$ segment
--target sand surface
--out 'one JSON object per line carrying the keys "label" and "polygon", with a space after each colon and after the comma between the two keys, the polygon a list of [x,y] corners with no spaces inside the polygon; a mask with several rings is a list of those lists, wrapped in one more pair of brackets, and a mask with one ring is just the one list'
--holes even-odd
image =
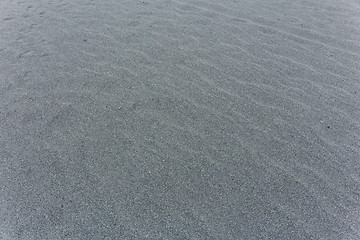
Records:
{"label": "sand surface", "polygon": [[320,1],[278,0],[38,0],[0,0],[0,239],[310,239],[360,239],[360,2],[356,0],[326,0]]}

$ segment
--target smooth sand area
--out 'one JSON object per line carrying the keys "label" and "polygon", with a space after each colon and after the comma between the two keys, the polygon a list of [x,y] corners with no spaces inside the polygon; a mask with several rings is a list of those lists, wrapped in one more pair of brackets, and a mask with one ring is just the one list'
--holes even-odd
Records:
{"label": "smooth sand area", "polygon": [[0,239],[275,239],[348,239],[360,239],[360,1],[353,0],[99,0],[0,0]]}

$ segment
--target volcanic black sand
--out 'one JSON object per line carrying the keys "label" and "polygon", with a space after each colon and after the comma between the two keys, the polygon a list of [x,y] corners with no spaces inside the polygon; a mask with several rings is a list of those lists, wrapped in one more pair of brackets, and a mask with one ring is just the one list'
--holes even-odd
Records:
{"label": "volcanic black sand", "polygon": [[356,0],[303,1],[299,0],[92,0],[1,0],[0,8],[0,239],[273,239],[360,239],[360,2]]}

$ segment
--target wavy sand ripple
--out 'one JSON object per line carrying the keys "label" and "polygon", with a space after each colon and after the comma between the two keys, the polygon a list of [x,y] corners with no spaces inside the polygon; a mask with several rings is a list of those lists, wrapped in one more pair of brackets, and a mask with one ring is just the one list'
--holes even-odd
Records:
{"label": "wavy sand ripple", "polygon": [[0,140],[1,146],[0,239],[298,239],[360,239],[360,108],[360,4],[356,1],[223,1],[207,0],[103,1],[67,0],[15,1],[5,0],[0,3]]}

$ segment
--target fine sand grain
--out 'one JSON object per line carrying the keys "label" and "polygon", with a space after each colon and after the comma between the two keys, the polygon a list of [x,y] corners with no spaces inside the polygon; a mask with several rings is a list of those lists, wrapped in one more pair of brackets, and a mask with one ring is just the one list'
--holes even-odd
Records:
{"label": "fine sand grain", "polygon": [[356,0],[262,0],[0,0],[0,239],[281,239],[360,239],[360,2]]}

